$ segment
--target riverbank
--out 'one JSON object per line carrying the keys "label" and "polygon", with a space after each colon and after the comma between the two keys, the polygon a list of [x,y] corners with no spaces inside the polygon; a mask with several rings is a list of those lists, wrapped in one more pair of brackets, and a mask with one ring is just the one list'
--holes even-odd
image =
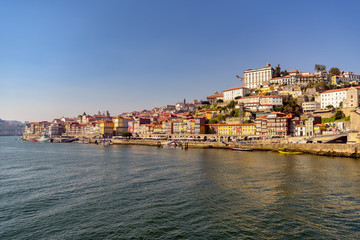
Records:
{"label": "riverbank", "polygon": [[[228,149],[234,147],[249,149],[253,149],[259,151],[276,151],[281,148],[286,148],[289,150],[301,152],[309,154],[328,156],[349,157],[356,158],[360,158],[360,144],[335,144],[313,143],[246,143],[240,144],[236,143],[208,142],[193,142],[189,141],[188,146],[190,148],[207,148],[224,149]],[[124,140],[112,140],[113,143],[119,145],[140,145],[155,146],[159,146],[160,142],[162,147],[169,141],[143,140],[135,140],[128,139]]]}
{"label": "riverbank", "polygon": [[[337,144],[315,143],[246,143],[222,142],[198,141],[187,141],[186,147],[190,148],[213,149],[229,149],[234,147],[238,148],[251,149],[258,151],[276,151],[279,149],[285,148],[291,151],[301,152],[309,154],[325,156],[343,157],[360,158],[360,144]],[[165,147],[170,141],[158,140],[129,139],[128,139],[111,139],[111,142],[116,145],[140,145],[161,147]],[[79,142],[86,143],[101,143],[105,139],[88,139]],[[180,140],[176,141],[181,143],[181,142]],[[184,140],[182,143],[186,142]]]}

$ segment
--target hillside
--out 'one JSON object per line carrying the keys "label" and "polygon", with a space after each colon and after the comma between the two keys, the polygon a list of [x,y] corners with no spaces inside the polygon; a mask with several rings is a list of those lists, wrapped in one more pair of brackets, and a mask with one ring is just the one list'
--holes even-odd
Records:
{"label": "hillside", "polygon": [[1,120],[0,118],[0,136],[19,136],[23,134],[25,126],[26,125],[22,123],[17,121],[11,121]]}

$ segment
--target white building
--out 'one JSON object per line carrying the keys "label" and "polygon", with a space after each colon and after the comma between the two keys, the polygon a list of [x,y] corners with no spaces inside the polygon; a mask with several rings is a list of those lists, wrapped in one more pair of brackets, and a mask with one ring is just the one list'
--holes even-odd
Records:
{"label": "white building", "polygon": [[281,105],[283,104],[283,100],[281,96],[251,96],[247,97],[244,97],[238,100],[239,103],[244,103],[245,110],[246,109],[250,111],[267,111],[272,110],[274,106]]}
{"label": "white building", "polygon": [[223,95],[224,101],[230,101],[236,99],[234,98],[244,97],[248,92],[249,94],[249,89],[245,87],[234,87],[236,88],[231,88],[224,91],[223,90]]}
{"label": "white building", "polygon": [[349,79],[350,82],[353,81],[359,82],[360,80],[360,75],[357,75],[352,72],[348,71],[346,72],[344,72],[343,75],[344,77]]}
{"label": "white building", "polygon": [[273,78],[269,81],[270,83],[271,84],[276,85],[280,84],[278,85],[283,85],[283,78],[281,77],[275,77],[277,78]]}
{"label": "white building", "polygon": [[292,75],[288,75],[283,77],[272,78],[270,81],[271,84],[275,84],[288,85],[295,85],[296,83],[296,76]]}
{"label": "white building", "polygon": [[326,109],[327,106],[331,105],[336,108],[339,107],[341,102],[343,102],[346,97],[348,88],[343,88],[341,89],[329,90],[324,92],[320,94],[321,98],[321,109]]}
{"label": "white building", "polygon": [[265,67],[257,69],[249,69],[244,71],[244,86],[248,88],[253,89],[259,88],[263,85],[268,84],[272,78],[273,71],[271,66],[268,62]]}
{"label": "white building", "polygon": [[320,103],[319,103],[315,101],[310,101],[312,102],[306,102],[302,103],[303,112],[311,112],[316,111],[320,109]]}

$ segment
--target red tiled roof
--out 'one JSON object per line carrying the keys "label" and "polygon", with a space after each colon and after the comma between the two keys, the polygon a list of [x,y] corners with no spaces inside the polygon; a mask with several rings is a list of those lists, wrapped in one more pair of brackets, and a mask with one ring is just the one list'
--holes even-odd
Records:
{"label": "red tiled roof", "polygon": [[343,89],[338,89],[328,90],[322,93],[321,94],[334,92],[345,91],[349,89],[350,88],[341,88]]}
{"label": "red tiled roof", "polygon": [[237,123],[233,123],[235,124],[207,124],[205,125],[214,126],[250,126],[248,125],[252,126],[256,124],[254,123],[243,124]]}
{"label": "red tiled roof", "polygon": [[240,89],[249,89],[247,88],[242,86],[240,87],[236,87],[225,90],[224,89],[224,93],[226,91],[228,91]]}
{"label": "red tiled roof", "polygon": [[223,97],[223,96],[222,92],[221,94],[217,94],[211,95],[206,98],[210,99],[219,97]]}

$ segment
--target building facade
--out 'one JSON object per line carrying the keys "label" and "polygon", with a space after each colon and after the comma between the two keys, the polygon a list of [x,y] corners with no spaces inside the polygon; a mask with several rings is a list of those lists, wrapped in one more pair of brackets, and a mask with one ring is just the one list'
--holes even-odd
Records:
{"label": "building facade", "polygon": [[265,67],[256,69],[249,69],[244,71],[244,85],[246,88],[253,89],[259,88],[264,85],[270,83],[270,79],[272,79],[273,71],[272,67],[268,62]]}
{"label": "building facade", "polygon": [[303,112],[311,112],[316,111],[320,109],[320,103],[319,103],[315,101],[310,101],[312,102],[306,102],[302,103]]}
{"label": "building facade", "polygon": [[211,104],[215,104],[219,101],[217,100],[221,100],[224,101],[224,94],[220,93],[222,94],[214,94],[210,96],[207,97],[207,101]]}
{"label": "building facade", "polygon": [[332,106],[336,108],[340,106],[340,103],[343,102],[347,95],[347,92],[348,88],[342,88],[344,89],[340,89],[330,90],[326,91],[320,94],[321,98],[321,109],[326,109],[327,106]]}
{"label": "building facade", "polygon": [[343,107],[346,108],[350,108],[357,107],[359,106],[360,94],[360,89],[355,87],[352,87],[348,89],[347,92],[345,99],[343,101]]}
{"label": "building facade", "polygon": [[247,94],[249,93],[249,89],[245,87],[234,87],[236,88],[231,88],[224,91],[223,92],[223,97],[224,101],[230,101],[243,97]]}

